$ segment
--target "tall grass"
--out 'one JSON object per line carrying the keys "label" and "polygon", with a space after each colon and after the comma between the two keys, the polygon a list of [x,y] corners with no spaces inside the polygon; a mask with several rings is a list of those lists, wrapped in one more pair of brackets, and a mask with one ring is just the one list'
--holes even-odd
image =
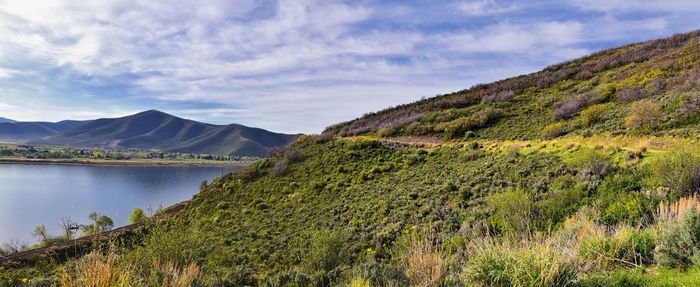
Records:
{"label": "tall grass", "polygon": [[201,270],[196,264],[192,263],[181,268],[172,262],[162,262],[159,260],[155,260],[152,267],[144,274],[139,274],[136,270],[135,266],[128,262],[121,262],[120,257],[114,249],[110,248],[107,252],[103,252],[96,250],[84,256],[78,260],[70,267],[63,267],[60,272],[60,286],[65,287],[120,287],[143,286],[180,287],[196,286],[202,280],[203,274]]}
{"label": "tall grass", "polygon": [[561,248],[547,241],[524,241],[517,243],[500,242],[492,238],[484,238],[472,244],[468,251],[469,257],[464,270],[464,277],[471,286],[559,286],[574,286],[580,268],[574,253],[569,250]]}
{"label": "tall grass", "polygon": [[421,233],[412,234],[405,238],[400,245],[400,251],[399,256],[404,266],[406,274],[412,286],[423,287],[438,286],[444,275],[445,271],[445,256],[441,246],[441,237],[434,232],[419,232]]}

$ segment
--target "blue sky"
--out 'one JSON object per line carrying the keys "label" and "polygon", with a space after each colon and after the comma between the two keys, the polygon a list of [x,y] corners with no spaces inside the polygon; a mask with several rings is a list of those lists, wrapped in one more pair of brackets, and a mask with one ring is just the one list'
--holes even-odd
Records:
{"label": "blue sky", "polygon": [[427,1],[241,0],[217,1],[124,1],[0,0],[0,116],[21,120],[85,119],[121,116],[149,109],[159,109],[179,116],[212,123],[238,123],[283,132],[318,133],[326,126],[360,116],[364,113],[524,73],[533,72],[555,63],[585,55],[600,49],[700,29],[700,0],[624,0],[514,1],[486,0]]}

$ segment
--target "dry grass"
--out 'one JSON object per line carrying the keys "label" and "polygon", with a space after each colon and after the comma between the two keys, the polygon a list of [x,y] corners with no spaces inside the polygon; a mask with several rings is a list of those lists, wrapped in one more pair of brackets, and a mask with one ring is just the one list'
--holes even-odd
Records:
{"label": "dry grass", "polygon": [[186,287],[191,286],[193,282],[197,281],[202,279],[202,273],[200,268],[196,264],[192,263],[183,268],[180,268],[173,263],[169,262],[163,264],[159,261],[155,261],[154,268],[162,270],[164,275],[162,286],[165,287]]}
{"label": "dry grass", "polygon": [[[158,260],[154,261],[152,268],[144,278],[140,278],[132,265],[119,262],[119,255],[112,249],[105,253],[94,251],[78,260],[72,268],[67,267],[61,268],[60,281],[60,286],[65,287],[104,287],[149,286],[176,287],[188,287],[201,280],[203,275],[201,270],[197,265],[193,263],[181,268],[171,262],[167,262],[163,263]],[[160,278],[157,282],[152,282],[155,277]]]}
{"label": "dry grass", "polygon": [[66,287],[106,287],[131,286],[130,282],[132,273],[130,268],[117,268],[116,264],[118,256],[112,249],[105,254],[98,252],[93,252],[85,256],[78,261],[73,270],[64,267],[61,271],[61,286]]}
{"label": "dry grass", "polygon": [[439,236],[429,232],[424,234],[413,234],[404,244],[402,255],[406,270],[406,274],[411,282],[411,286],[421,287],[438,286],[445,272],[445,258],[441,249]]}
{"label": "dry grass", "polygon": [[656,216],[657,220],[661,221],[672,220],[677,220],[683,217],[683,216],[688,210],[700,208],[700,199],[696,194],[695,196],[685,197],[680,198],[677,202],[661,202],[657,210]]}

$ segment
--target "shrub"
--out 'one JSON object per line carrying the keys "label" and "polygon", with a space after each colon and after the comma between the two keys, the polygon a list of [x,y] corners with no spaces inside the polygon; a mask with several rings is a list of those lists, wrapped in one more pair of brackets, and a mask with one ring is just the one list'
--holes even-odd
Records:
{"label": "shrub", "polygon": [[635,88],[624,88],[616,92],[616,96],[618,101],[621,102],[630,102],[640,100],[645,98],[649,96],[647,93],[641,89]]}
{"label": "shrub", "polygon": [[511,101],[515,96],[515,92],[512,90],[505,90],[497,93],[485,96],[482,99],[482,101],[487,102],[500,102]]}
{"label": "shrub", "polygon": [[565,126],[563,122],[557,122],[549,125],[543,128],[541,132],[541,136],[545,139],[552,139],[560,136],[565,134],[566,133],[565,128]]}
{"label": "shrub", "polygon": [[488,196],[486,200],[487,207],[491,210],[491,215],[488,220],[503,233],[513,236],[519,236],[525,234],[529,226],[531,213],[533,204],[529,194],[523,191],[507,191]]}
{"label": "shrub", "polygon": [[570,164],[578,169],[577,172],[576,177],[579,183],[585,190],[590,191],[595,190],[604,178],[611,172],[613,168],[608,159],[607,156],[598,151],[591,149],[581,149],[568,158]]}
{"label": "shrub", "polygon": [[467,117],[459,118],[449,122],[440,124],[439,124],[437,128],[443,130],[446,138],[463,137],[467,131],[473,130],[485,127],[489,122],[500,116],[500,111],[490,108],[488,108],[474,113]]}
{"label": "shrub", "polygon": [[655,254],[655,258],[660,265],[675,268],[686,268],[692,265],[700,265],[700,226],[700,211],[696,208],[690,208],[683,216],[680,220],[671,220],[660,223],[659,235],[657,241],[657,248]]}
{"label": "shrub", "polygon": [[688,151],[673,151],[649,163],[648,167],[651,175],[650,181],[655,184],[669,188],[670,198],[677,199],[683,196],[688,196],[697,193],[700,188],[700,156]]}
{"label": "shrub", "polygon": [[287,171],[288,165],[288,161],[285,159],[280,159],[270,170],[270,174],[274,176],[282,176]]}
{"label": "shrub", "polygon": [[594,105],[587,108],[581,112],[580,117],[583,124],[590,126],[596,124],[604,119],[606,114],[611,107],[611,104],[597,104],[599,105]]}
{"label": "shrub", "polygon": [[652,129],[656,123],[660,121],[664,115],[660,105],[653,101],[648,99],[635,102],[631,105],[629,114],[625,119],[625,126],[630,129]]}
{"label": "shrub", "polygon": [[311,233],[310,245],[302,263],[303,267],[309,274],[313,274],[317,276],[316,281],[325,283],[324,286],[336,279],[334,274],[330,274],[335,269],[346,263],[349,258],[349,250],[346,248],[347,244],[347,235],[341,231],[323,230],[318,230]]}
{"label": "shrub", "polygon": [[552,120],[556,121],[572,117],[576,113],[585,107],[596,102],[600,102],[601,96],[596,93],[590,91],[585,93],[572,96],[565,99],[559,102],[552,116]]}
{"label": "shrub", "polygon": [[621,174],[605,178],[598,187],[597,194],[594,205],[600,213],[600,221],[609,225],[615,225],[619,223],[624,223],[634,225],[641,223],[642,219],[650,219],[654,211],[654,202],[640,192],[641,186],[638,178],[630,175]]}

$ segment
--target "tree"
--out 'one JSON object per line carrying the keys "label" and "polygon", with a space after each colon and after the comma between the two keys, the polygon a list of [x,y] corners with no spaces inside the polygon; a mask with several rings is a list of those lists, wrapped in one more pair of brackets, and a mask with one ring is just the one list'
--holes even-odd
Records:
{"label": "tree", "polygon": [[43,241],[46,241],[49,237],[45,224],[44,226],[43,224],[41,225],[36,226],[32,234],[33,235]]}
{"label": "tree", "polygon": [[112,219],[105,215],[101,215],[96,212],[89,213],[89,219],[93,221],[94,223],[90,225],[82,225],[82,228],[85,235],[95,235],[105,231],[111,230],[114,224]]}
{"label": "tree", "polygon": [[75,227],[77,225],[76,223],[72,221],[70,217],[62,217],[61,220],[60,225],[61,229],[63,232],[63,236],[65,240],[69,240],[73,238]]}
{"label": "tree", "polygon": [[145,219],[145,215],[143,210],[140,208],[134,208],[130,216],[130,223],[133,224],[143,221]]}

